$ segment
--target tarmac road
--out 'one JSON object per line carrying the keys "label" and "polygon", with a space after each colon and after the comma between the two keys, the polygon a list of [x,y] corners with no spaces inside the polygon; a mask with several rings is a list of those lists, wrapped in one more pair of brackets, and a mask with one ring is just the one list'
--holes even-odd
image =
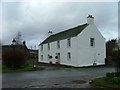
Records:
{"label": "tarmac road", "polygon": [[89,83],[92,79],[96,77],[105,76],[106,72],[110,72],[114,71],[114,67],[110,67],[102,66],[96,67],[82,68],[78,68],[68,67],[60,66],[39,64],[40,65],[46,68],[45,70],[39,71],[22,72],[16,73],[6,73],[2,74],[2,87],[5,88],[92,88],[89,84]]}

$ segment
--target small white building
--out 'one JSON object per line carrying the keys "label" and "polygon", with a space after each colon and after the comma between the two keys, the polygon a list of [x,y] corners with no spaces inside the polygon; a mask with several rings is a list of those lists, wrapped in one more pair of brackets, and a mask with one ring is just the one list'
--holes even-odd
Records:
{"label": "small white building", "polygon": [[106,52],[106,48],[105,39],[99,31],[94,23],[94,17],[91,15],[90,14],[87,18],[87,23],[70,29],[65,31],[64,31],[54,34],[53,35],[51,31],[49,31],[49,37],[45,39],[41,44],[40,42],[39,49],[39,57],[38,62],[51,63],[56,64],[54,63],[65,65],[78,67],[89,66],[99,65],[103,65],[105,64]]}

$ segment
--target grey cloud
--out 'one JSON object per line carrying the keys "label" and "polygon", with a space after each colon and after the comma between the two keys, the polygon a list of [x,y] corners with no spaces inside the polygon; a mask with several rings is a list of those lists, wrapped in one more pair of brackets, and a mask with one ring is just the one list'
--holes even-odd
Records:
{"label": "grey cloud", "polygon": [[27,3],[17,3],[11,2],[13,3],[7,3],[3,4],[3,12],[4,10],[3,17],[3,22],[5,22],[3,26],[3,40],[6,45],[15,35],[19,30],[22,34],[25,41],[26,40],[29,47],[32,45],[37,44],[37,45],[43,40],[47,37],[47,32],[50,30],[52,30],[54,34],[55,33],[62,31],[81,24],[86,23],[87,19],[86,18],[88,14],[93,14],[93,15],[95,18],[95,22],[97,26],[105,37],[107,39],[116,37],[117,29],[116,31],[117,23],[116,21],[117,17],[117,3],[80,3],[76,2],[70,3],[38,3],[34,5],[35,4]]}

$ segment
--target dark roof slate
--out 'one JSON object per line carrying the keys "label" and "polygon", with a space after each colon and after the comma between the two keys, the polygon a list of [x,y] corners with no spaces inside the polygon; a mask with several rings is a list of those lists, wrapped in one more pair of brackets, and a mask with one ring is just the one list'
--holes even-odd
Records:
{"label": "dark roof slate", "polygon": [[45,39],[41,44],[44,44],[49,43],[55,41],[61,40],[69,38],[74,37],[76,36],[88,26],[87,22],[86,24],[80,25],[76,27],[69,29],[65,31],[60,32],[56,34],[54,34]]}

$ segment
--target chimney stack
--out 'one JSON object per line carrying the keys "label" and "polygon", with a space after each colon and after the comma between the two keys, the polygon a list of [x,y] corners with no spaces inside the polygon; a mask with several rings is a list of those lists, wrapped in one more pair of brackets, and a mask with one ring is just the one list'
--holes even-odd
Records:
{"label": "chimney stack", "polygon": [[91,15],[90,14],[87,18],[87,24],[92,25],[94,25],[94,17]]}
{"label": "chimney stack", "polygon": [[50,31],[48,32],[48,36],[50,36],[54,33],[51,31]]}

